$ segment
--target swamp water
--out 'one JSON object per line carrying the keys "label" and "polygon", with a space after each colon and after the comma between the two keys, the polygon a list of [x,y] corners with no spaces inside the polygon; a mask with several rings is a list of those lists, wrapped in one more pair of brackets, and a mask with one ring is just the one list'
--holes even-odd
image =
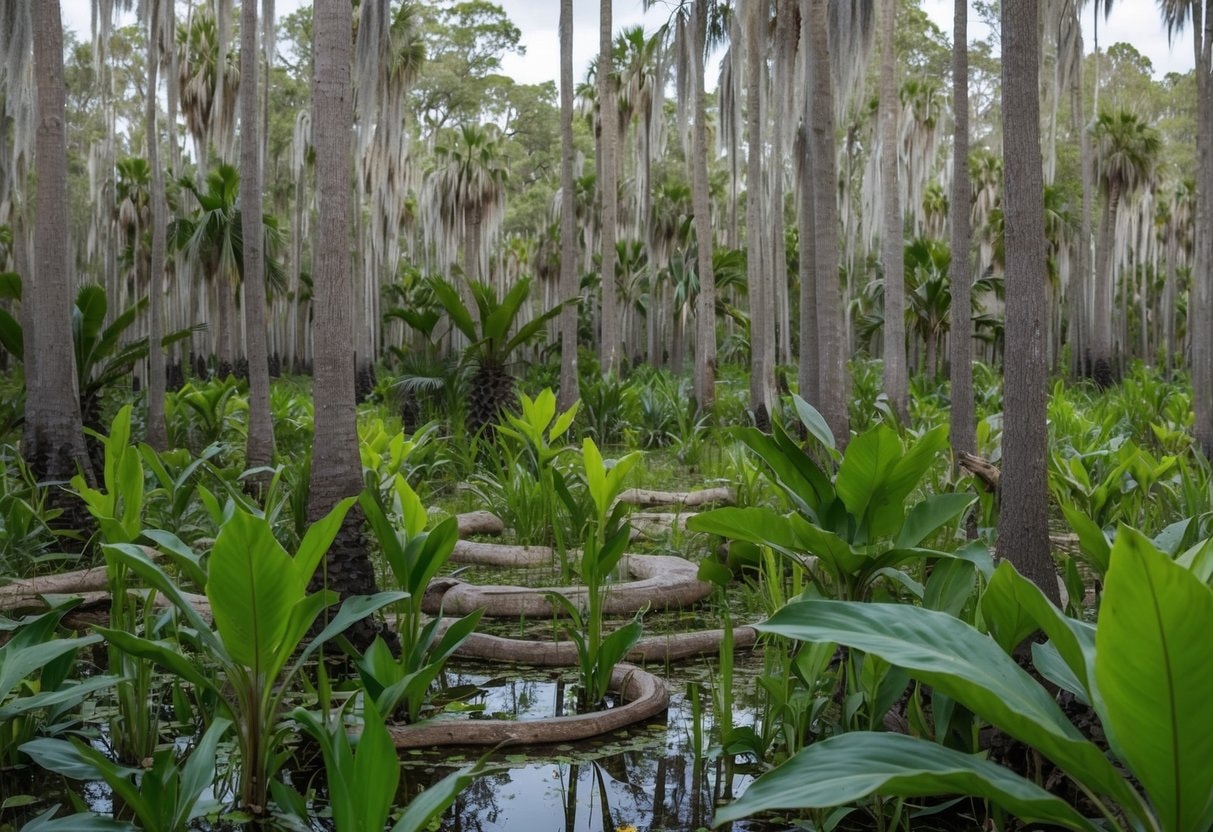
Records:
{"label": "swamp water", "polygon": [[[491,770],[462,792],[442,818],[439,829],[448,832],[690,832],[710,826],[716,804],[742,792],[753,776],[740,765],[727,783],[723,763],[711,753],[713,718],[711,704],[715,663],[702,660],[651,670],[666,680],[671,692],[669,710],[649,721],[581,742],[550,746],[504,747],[490,758]],[[574,680],[573,672],[455,663],[445,675],[446,687],[473,685],[481,691],[467,702],[471,712],[437,718],[525,720],[570,713],[574,706],[565,700]],[[113,809],[110,789],[101,782],[71,783],[33,767],[0,773],[0,798],[26,796],[0,815],[0,832],[14,831],[55,804],[76,805],[107,814]],[[447,748],[434,751],[402,751],[403,766],[399,805],[453,769],[479,758],[480,749]],[[323,769],[295,768],[288,773],[294,789],[314,789],[312,829],[330,829]],[[735,690],[753,690],[752,677],[761,670],[761,658],[739,654]],[[230,815],[195,823],[197,829],[222,830],[239,828]],[[733,719],[738,726],[755,722],[754,710],[740,705]],[[756,823],[732,824],[734,832],[785,828]],[[297,823],[282,820],[262,825],[277,829],[301,829]],[[687,694],[688,684],[700,687],[699,708]],[[105,749],[103,737],[95,746]]]}

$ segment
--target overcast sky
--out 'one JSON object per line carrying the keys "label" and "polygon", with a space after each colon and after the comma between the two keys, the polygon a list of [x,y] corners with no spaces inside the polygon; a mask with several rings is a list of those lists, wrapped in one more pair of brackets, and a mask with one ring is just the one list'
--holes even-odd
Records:
{"label": "overcast sky", "polygon": [[[1171,71],[1185,72],[1193,67],[1191,36],[1187,31],[1181,35],[1174,50],[1170,48],[1154,0],[1120,0],[1107,23],[1100,21],[1100,47],[1127,40],[1152,61],[1159,76]],[[534,83],[557,79],[559,70],[558,0],[499,0],[500,4],[520,29],[527,54],[523,56],[508,55],[504,61],[504,72],[522,83]],[[574,48],[575,76],[580,79],[598,47],[599,0],[574,0]],[[668,18],[669,12],[661,0],[646,14],[641,0],[614,0],[614,26],[616,30],[642,22],[649,28],[655,28]],[[85,37],[89,31],[91,0],[61,0],[66,25]],[[953,0],[923,0],[924,10],[951,36]],[[277,14],[283,16],[306,4],[306,0],[276,0]],[[1087,50],[1091,49],[1092,3],[1083,19]],[[970,24],[970,38],[985,36],[973,14]],[[714,84],[716,72],[710,71],[708,81]]]}

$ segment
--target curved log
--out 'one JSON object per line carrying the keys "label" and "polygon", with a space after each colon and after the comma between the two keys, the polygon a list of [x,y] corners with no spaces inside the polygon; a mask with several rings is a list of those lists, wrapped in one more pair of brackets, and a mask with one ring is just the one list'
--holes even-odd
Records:
{"label": "curved log", "polygon": [[594,713],[521,721],[479,720],[435,720],[414,725],[387,726],[397,749],[406,749],[448,746],[515,744],[537,745],[573,742],[613,731],[650,718],[664,711],[668,706],[669,694],[664,682],[655,676],[634,666],[621,664],[612,671],[611,689],[623,697],[625,703],[617,707]]}
{"label": "curved log", "polygon": [[553,563],[555,556],[553,550],[546,546],[529,546],[489,543],[459,540],[456,544],[451,556],[452,562],[518,568],[549,565]]}
{"label": "curved log", "polygon": [[[678,609],[708,597],[712,590],[711,584],[697,580],[697,565],[677,556],[625,555],[621,565],[633,581],[608,585],[603,606],[604,614],[611,616],[627,616],[647,607],[658,609]],[[587,589],[583,586],[534,588],[504,585],[475,585],[447,578],[432,581],[423,600],[422,610],[428,614],[465,615],[477,609],[484,609],[484,616],[514,618],[548,618],[564,614],[562,608],[548,600],[553,593],[563,596],[576,606],[583,607],[587,604]]]}
{"label": "curved log", "polygon": [[504,524],[502,520],[491,512],[481,510],[456,515],[458,534],[460,538],[476,535],[499,536],[504,533]]}
{"label": "curved log", "polygon": [[[536,667],[556,667],[575,666],[579,661],[573,641],[545,642],[508,638],[473,632],[454,652],[459,657],[488,661],[521,664]],[[643,638],[626,654],[626,661],[641,663],[677,661],[718,652],[724,630],[709,630],[651,636]],[[737,626],[733,631],[734,649],[745,649],[756,643],[757,632],[752,626]],[[442,634],[456,619],[444,618],[437,631]]]}
{"label": "curved log", "polygon": [[646,507],[679,505],[689,507],[695,507],[710,504],[721,504],[730,505],[735,502],[735,495],[730,487],[715,487],[687,492],[670,492],[639,489],[627,489],[619,495],[618,502]]}

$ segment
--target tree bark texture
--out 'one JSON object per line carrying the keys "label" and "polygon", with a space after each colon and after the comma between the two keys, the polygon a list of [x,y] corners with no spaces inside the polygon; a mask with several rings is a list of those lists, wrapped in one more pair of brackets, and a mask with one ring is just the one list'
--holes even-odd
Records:
{"label": "tree bark texture", "polygon": [[572,406],[579,398],[579,380],[577,354],[577,338],[579,306],[568,302],[580,295],[576,264],[578,253],[575,220],[576,205],[574,180],[573,109],[574,84],[572,50],[573,6],[572,0],[560,0],[560,66],[561,140],[562,144],[561,167],[561,229],[560,284],[559,301],[569,303],[560,313],[559,324],[561,335],[561,369],[559,393],[559,408],[564,410]]}
{"label": "tree bark texture", "polygon": [[66,129],[62,26],[59,0],[44,0],[32,4],[32,15],[37,117],[35,143],[36,195],[32,281],[28,281],[24,295],[29,314],[25,317],[26,397],[23,453],[37,481],[68,479],[77,473],[77,465],[91,482],[92,473],[84,442],[71,325],[72,308],[70,242],[66,172]]}
{"label": "tree bark texture", "polygon": [[1197,148],[1195,262],[1193,272],[1194,311],[1192,341],[1193,367],[1193,391],[1196,439],[1207,455],[1213,455],[1213,308],[1213,163],[1213,0],[1192,4],[1192,20],[1197,88]]}
{"label": "tree bark texture", "polygon": [[971,303],[971,276],[970,185],[968,171],[969,140],[968,125],[969,118],[967,32],[968,0],[954,0],[953,57],[954,145],[950,225],[952,258],[950,264],[951,304],[950,371],[951,387],[950,432],[954,458],[959,461],[961,453],[976,454],[974,393],[972,375],[972,345],[973,329]]}
{"label": "tree bark texture", "polygon": [[811,130],[813,170],[817,288],[816,292],[820,394],[820,403],[816,405],[830,426],[839,448],[844,448],[849,439],[849,378],[847,372],[843,300],[838,275],[838,213],[836,191],[834,92],[832,84],[829,33],[829,0],[810,0],[810,26],[813,99],[813,109]]}
{"label": "tree bark texture", "polygon": [[601,250],[600,267],[602,296],[600,346],[600,369],[605,376],[618,373],[620,341],[618,300],[615,285],[616,247],[618,195],[616,158],[619,153],[619,116],[612,82],[613,62],[612,0],[600,0],[600,47],[597,73],[600,132],[600,173],[601,229],[600,234]]}
{"label": "tree bark texture", "polygon": [[706,413],[712,410],[715,400],[716,356],[717,349],[715,303],[716,297],[713,261],[713,235],[710,212],[711,205],[708,176],[708,154],[705,82],[706,62],[707,0],[695,0],[693,9],[694,75],[693,151],[691,160],[692,198],[697,246],[697,264],[700,288],[697,300],[696,322],[697,327],[694,390],[699,412]]}
{"label": "tree bark texture", "polygon": [[1004,420],[1001,487],[1003,496],[998,527],[998,550],[1026,577],[1033,581],[1055,604],[1059,602],[1056,574],[1050,555],[1048,528],[1047,446],[1046,419],[1047,383],[1046,331],[1048,310],[1043,195],[1043,173],[1040,140],[1038,83],[1039,65],[1038,0],[1005,0],[1002,13],[1003,58],[1002,71],[1002,97],[1004,121],[1006,292],[1006,355],[1015,357],[1005,365]]}
{"label": "tree bark texture", "polygon": [[904,423],[908,418],[908,374],[906,350],[904,256],[904,225],[898,180],[898,120],[900,104],[894,44],[898,0],[883,0],[882,19],[879,115],[881,135],[881,187],[883,198],[882,256],[885,287],[884,296],[883,373],[884,391],[895,411]]}
{"label": "tree bark texture", "polygon": [[769,23],[769,0],[747,0],[745,29],[747,145],[746,203],[747,253],[747,275],[749,288],[751,371],[750,387],[751,407],[757,425],[767,430],[771,410],[776,404],[773,376],[773,362],[768,364],[768,355],[773,356],[773,286],[764,254],[771,242],[763,221],[762,127],[764,123],[761,90],[765,66],[765,33]]}
{"label": "tree bark texture", "polygon": [[260,60],[258,45],[258,0],[242,0],[240,109],[241,113],[241,199],[244,275],[244,316],[249,384],[249,410],[245,465],[250,468],[270,465],[273,455],[273,426],[270,414],[266,311],[264,234],[262,215],[262,183],[259,123],[258,73]]}
{"label": "tree bark texture", "polygon": [[148,444],[157,451],[165,451],[168,443],[164,409],[166,381],[165,356],[162,347],[163,331],[163,291],[166,257],[166,212],[164,180],[159,155],[158,100],[159,38],[162,5],[161,0],[152,0],[150,7],[147,60],[148,90],[146,113],[147,157],[150,170],[151,250],[148,278],[149,321],[146,435]]}

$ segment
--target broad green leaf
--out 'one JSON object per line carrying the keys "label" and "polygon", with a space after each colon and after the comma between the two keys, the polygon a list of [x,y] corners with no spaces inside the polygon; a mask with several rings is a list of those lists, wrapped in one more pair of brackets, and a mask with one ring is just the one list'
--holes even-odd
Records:
{"label": "broad green leaf", "polygon": [[45,691],[28,696],[21,696],[10,699],[0,708],[0,724],[22,714],[43,709],[62,704],[81,701],[100,690],[113,686],[119,681],[118,677],[105,675],[90,677],[75,683],[62,686],[55,690]]}
{"label": "broad green leaf", "polygon": [[688,517],[686,523],[690,530],[768,546],[793,555],[800,554],[801,541],[794,531],[789,517],[766,507],[725,507],[707,511]]}
{"label": "broad green leaf", "polygon": [[1188,569],[1203,583],[1208,583],[1213,574],[1213,538],[1209,538],[1194,545],[1176,558],[1178,564]]}
{"label": "broad green leaf", "polygon": [[833,502],[835,498],[834,488],[825,474],[786,434],[779,426],[775,425],[770,436],[754,428],[737,429],[735,435],[762,459],[769,469],[775,481],[797,509],[810,519],[816,519],[817,513],[823,505]]}
{"label": "broad green leaf", "polygon": [[[59,656],[75,651],[81,647],[101,641],[98,636],[92,635],[82,637],[53,639],[36,643],[18,642],[16,638],[0,649],[0,700],[7,696],[20,681]],[[52,629],[58,617],[51,624]]]}
{"label": "broad green leaf", "polygon": [[0,347],[7,351],[18,360],[23,360],[24,348],[23,330],[20,324],[8,311],[0,309]]}
{"label": "broad green leaf", "polygon": [[937,530],[959,518],[977,497],[971,494],[936,494],[928,497],[914,506],[906,516],[894,544],[898,548],[913,548],[918,546]]}
{"label": "broad green leaf", "polygon": [[158,641],[140,637],[125,631],[98,627],[97,631],[112,645],[118,649],[133,656],[150,660],[160,665],[165,669],[201,689],[218,691],[217,683],[211,674],[203,673],[192,660],[183,655],[179,645],[168,641]]}
{"label": "broad green leaf", "polygon": [[57,804],[22,827],[24,832],[127,832],[138,829],[133,824],[115,820],[98,815],[82,813],[56,818],[51,817],[61,807]]}
{"label": "broad green leaf", "polygon": [[860,522],[867,516],[872,497],[884,487],[885,482],[904,453],[902,444],[895,431],[883,423],[853,438],[847,447],[835,481],[835,490],[849,512]]}
{"label": "broad green leaf", "polygon": [[715,826],[757,813],[779,809],[824,809],[851,803],[873,794],[900,797],[918,797],[955,794],[984,797],[1025,821],[1052,824],[1069,829],[1093,832],[1097,829],[1065,801],[1003,767],[976,756],[971,756],[935,743],[895,733],[850,732],[808,746],[787,761],[754,781],[736,802],[717,811]]}
{"label": "broad green leaf", "polygon": [[1094,693],[1091,689],[1090,678],[1095,652],[1095,636],[1093,628],[1089,624],[1070,618],[1054,607],[1037,586],[1019,574],[1010,562],[1004,560],[996,570],[983,596],[982,605],[987,625],[994,629],[993,622],[1009,615],[1013,617],[1018,627],[1028,626],[1032,628],[1025,633],[1008,649],[1000,637],[999,641],[1008,653],[1033,630],[1040,629],[1051,639],[1056,650],[1083,687],[1089,700],[1093,699]]}
{"label": "broad green leaf", "polygon": [[818,410],[798,395],[793,395],[794,407],[801,422],[812,436],[824,447],[831,452],[836,452],[836,444],[834,435],[826,420]]}
{"label": "broad green leaf", "polygon": [[1159,549],[1170,556],[1175,557],[1183,540],[1192,526],[1194,518],[1190,517],[1170,524],[1161,531],[1154,539],[1154,545]]}
{"label": "broad green leaf", "polygon": [[295,592],[300,594],[306,592],[309,583],[341,527],[349,510],[356,501],[356,497],[347,497],[336,504],[329,513],[309,526],[298,546],[292,562],[292,572],[298,582]]}
{"label": "broad green leaf", "polygon": [[[203,792],[214,785],[216,766],[216,752],[218,744],[233,723],[224,717],[216,717],[211,725],[191,752],[181,771],[181,795],[195,804]],[[194,817],[195,812],[191,811],[190,818]]]}
{"label": "broad green leaf", "polygon": [[238,510],[219,532],[210,557],[206,594],[211,604],[215,626],[231,659],[251,669],[257,677],[267,673],[274,658],[282,648],[282,639],[295,605],[303,599],[305,588],[298,585],[293,561],[274,537],[267,522]]}
{"label": "broad green leaf", "polygon": [[942,425],[914,440],[894,463],[892,470],[877,483],[872,494],[869,518],[869,541],[895,534],[904,522],[904,502],[919,484],[928,470],[947,446],[947,427]]}
{"label": "broad green leaf", "polygon": [[923,605],[929,609],[941,611],[954,616],[959,616],[973,593],[976,582],[976,569],[971,562],[958,558],[941,558],[931,568],[931,572],[925,586]]}
{"label": "broad green leaf", "polygon": [[1213,731],[1209,731],[1209,703],[1213,701],[1213,639],[1213,590],[1158,550],[1141,534],[1122,525],[1114,545],[1097,628],[1095,674],[1102,702],[1101,719],[1114,730],[1121,754],[1150,797],[1162,829],[1172,832],[1205,832],[1213,821]]}
{"label": "broad green leaf", "polygon": [[311,639],[300,655],[297,666],[302,665],[313,652],[325,643],[346,630],[355,622],[388,605],[408,598],[408,593],[384,591],[371,596],[351,596],[346,599],[321,632]]}
{"label": "broad green leaf", "polygon": [[1062,511],[1069,525],[1078,536],[1080,549],[1089,563],[1102,575],[1106,574],[1108,567],[1111,547],[1103,530],[1082,511],[1074,506],[1062,504]]}
{"label": "broad green leaf", "polygon": [[385,826],[400,780],[399,760],[391,737],[385,726],[382,717],[369,697],[363,697],[364,722],[354,755],[349,785],[354,804],[362,816],[357,827],[364,830],[382,830]]}
{"label": "broad green leaf", "polygon": [[1077,700],[1090,707],[1087,688],[1078,678],[1062,658],[1053,642],[1035,643],[1031,645],[1033,666],[1042,677],[1075,696]]}
{"label": "broad green leaf", "polygon": [[1065,771],[1098,792],[1111,796],[1127,809],[1141,814],[1141,801],[1101,751],[1091,743],[1065,718],[1053,698],[990,639],[961,621],[946,614],[907,605],[810,600],[787,604],[757,629],[804,641],[831,641],[877,655],[910,671],[912,676],[933,686],[1004,732],[1035,747]]}

